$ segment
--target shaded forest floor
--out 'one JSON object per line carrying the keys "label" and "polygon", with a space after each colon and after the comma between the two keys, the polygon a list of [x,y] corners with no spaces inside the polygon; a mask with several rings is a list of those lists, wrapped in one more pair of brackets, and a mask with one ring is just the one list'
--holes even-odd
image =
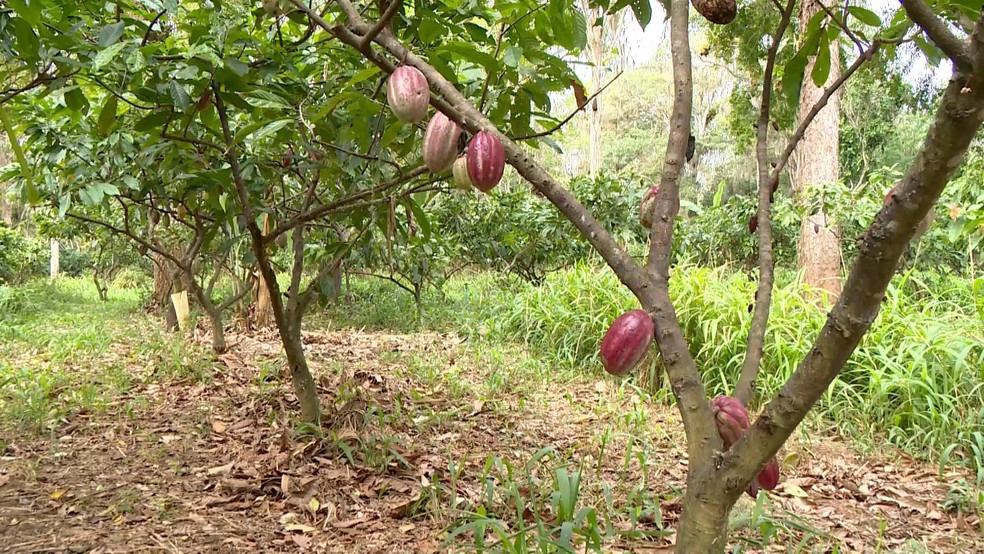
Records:
{"label": "shaded forest floor", "polygon": [[[451,334],[396,335],[345,330],[308,332],[304,338],[329,419],[323,433],[294,422],[297,405],[281,372],[280,348],[274,332],[229,336],[233,350],[214,357],[199,335],[193,347],[147,353],[132,333],[120,334],[88,361],[74,362],[72,369],[86,381],[100,382],[108,368],[127,384],[100,403],[61,413],[40,427],[0,423],[0,552],[473,552],[480,537],[488,551],[526,552],[573,535],[574,551],[585,551],[584,540],[598,540],[604,552],[670,552],[687,467],[677,413],[626,383],[604,378],[545,383],[507,361],[523,353],[471,344]],[[890,451],[861,456],[838,439],[803,432],[786,447],[780,488],[756,502],[744,496],[732,514],[732,542],[744,551],[861,552],[984,552],[978,516],[961,512],[971,500],[950,487],[966,475],[948,474],[942,483],[935,468]],[[44,349],[23,349],[10,355],[9,366],[46,365]],[[154,324],[141,314],[125,324],[148,327]],[[51,390],[55,400],[67,390]]]}

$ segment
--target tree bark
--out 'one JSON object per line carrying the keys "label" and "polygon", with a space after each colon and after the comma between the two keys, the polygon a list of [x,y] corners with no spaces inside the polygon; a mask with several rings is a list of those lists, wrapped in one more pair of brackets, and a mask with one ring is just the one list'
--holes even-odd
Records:
{"label": "tree bark", "polygon": [[[839,130],[840,92],[831,96],[826,106],[820,111],[807,129],[794,153],[794,166],[791,172],[794,194],[802,199],[807,185],[818,187],[835,183],[839,180]],[[803,274],[804,282],[812,288],[825,291],[829,294],[831,303],[841,294],[841,260],[839,232],[822,209],[805,218],[801,225],[801,233],[797,249],[798,265]],[[811,58],[806,68],[801,88],[797,122],[802,121],[823,94],[824,89],[815,85],[811,77],[815,59]],[[810,19],[823,8],[818,0],[804,0],[800,5],[799,22],[801,32],[805,33]],[[838,41],[830,43],[830,80],[836,79],[840,72]]]}
{"label": "tree bark", "polygon": [[[604,17],[603,12],[588,8],[585,15],[590,19],[591,25],[588,42],[588,47],[591,57],[592,68],[591,72],[593,89],[597,91],[601,86],[604,73],[603,58],[605,35],[605,24],[598,25],[594,23],[600,17]],[[589,145],[589,172],[592,177],[598,176],[603,164],[601,139],[602,129],[602,100],[600,95],[593,99],[590,106]]]}
{"label": "tree bark", "polygon": [[[255,322],[256,328],[265,328],[271,325],[273,318],[271,300],[271,289],[267,286],[263,272],[259,272],[257,283],[257,296],[255,316]],[[262,235],[265,236],[269,234],[270,230],[269,214],[264,214],[263,219]]]}

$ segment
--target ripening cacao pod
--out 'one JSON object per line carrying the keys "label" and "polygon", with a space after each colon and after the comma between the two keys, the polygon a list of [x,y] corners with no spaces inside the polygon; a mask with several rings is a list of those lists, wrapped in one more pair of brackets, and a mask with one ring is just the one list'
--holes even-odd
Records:
{"label": "ripening cacao pod", "polygon": [[604,368],[611,374],[620,376],[625,374],[635,367],[643,358],[654,338],[655,329],[652,317],[644,310],[638,309],[624,313],[616,319],[607,332],[601,344],[601,357]]}
{"label": "ripening cacao pod", "polygon": [[756,214],[753,214],[750,218],[748,222],[748,229],[750,234],[754,234],[757,230],[758,224],[758,218]]}
{"label": "ripening cacao pod", "polygon": [[457,154],[458,140],[461,133],[460,127],[443,113],[439,111],[431,118],[426,130],[423,141],[423,159],[429,170],[435,173],[442,173],[450,169],[455,162]]}
{"label": "ripening cacao pod", "polygon": [[692,0],[692,4],[701,15],[710,22],[719,25],[725,25],[733,21],[737,14],[737,5],[735,0]]}
{"label": "ripening cacao pod", "polygon": [[[931,209],[918,225],[914,234],[911,240],[916,241],[929,229],[933,222],[935,217],[935,209]],[[897,183],[885,196],[883,204],[888,204],[891,199],[895,196],[898,185]]]}
{"label": "ripening cacao pod", "polygon": [[504,148],[499,138],[495,135],[487,131],[481,131],[471,138],[467,151],[467,168],[469,177],[473,185],[483,192],[489,192],[498,185],[504,172],[505,158]]}
{"label": "ripening cacao pod", "polygon": [[186,209],[184,204],[179,204],[177,208],[177,215],[178,219],[185,219],[187,215],[187,209]]}
{"label": "ripening cacao pod", "polygon": [[728,396],[717,396],[710,403],[718,431],[724,443],[725,450],[729,449],[741,436],[750,425],[747,411],[744,405],[736,398]]}
{"label": "ripening cacao pod", "polygon": [[388,103],[395,116],[400,120],[407,123],[415,123],[421,121],[426,115],[429,102],[429,86],[425,77],[419,70],[411,66],[399,66],[389,78],[387,84],[387,95]]}
{"label": "ripening cacao pod", "polygon": [[462,156],[455,161],[452,168],[453,180],[456,187],[462,190],[469,190],[473,188],[473,184],[468,174],[467,164],[467,157]]}
{"label": "ripening cacao pod", "polygon": [[653,210],[655,206],[657,196],[660,188],[658,183],[650,188],[644,196],[640,204],[639,213],[640,222],[643,227],[647,229],[651,229],[652,223]]}

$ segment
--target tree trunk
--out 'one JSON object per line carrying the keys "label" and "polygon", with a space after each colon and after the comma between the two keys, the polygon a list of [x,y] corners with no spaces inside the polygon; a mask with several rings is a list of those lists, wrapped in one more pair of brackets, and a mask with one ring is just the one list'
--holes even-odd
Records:
{"label": "tree trunk", "polygon": [[[594,21],[602,14],[598,10],[588,10],[588,17],[592,22],[588,42],[588,47],[591,57],[592,68],[591,72],[592,86],[593,91],[597,91],[601,87],[604,70],[603,65],[604,25],[595,25]],[[602,148],[601,144],[602,122],[601,97],[597,96],[592,101],[590,108],[589,149],[589,170],[592,177],[597,176],[602,167]]]}
{"label": "tree trunk", "polygon": [[677,530],[675,554],[719,554],[724,552],[727,544],[727,537],[730,507],[724,509],[720,506],[707,502],[690,492],[699,488],[688,483],[684,501],[684,509],[681,515]]}
{"label": "tree trunk", "polygon": [[[157,253],[151,253],[154,270],[154,289],[152,300],[155,309],[163,312],[165,320],[165,328],[172,332],[178,329],[178,318],[171,300],[170,295],[185,289],[181,287],[179,275],[181,271],[171,260]],[[180,255],[180,250],[174,249],[172,253]]]}
{"label": "tree trunk", "polygon": [[[802,198],[806,185],[819,186],[836,183],[839,179],[839,130],[840,92],[831,96],[828,103],[819,113],[806,131],[793,156],[794,163],[791,172],[794,194]],[[818,212],[809,216],[803,221],[797,250],[799,267],[803,272],[804,283],[814,288],[827,291],[831,303],[841,294],[841,258],[839,236],[839,229],[831,225],[822,208]],[[823,87],[817,87],[810,76],[815,61],[811,59],[806,68],[800,94],[797,122],[802,121],[824,92]],[[803,0],[799,14],[800,31],[805,33],[809,21],[822,7],[818,0]],[[840,74],[839,53],[837,42],[830,44],[831,62],[829,81],[837,78]]]}
{"label": "tree trunk", "polygon": [[[255,324],[257,328],[262,328],[269,327],[273,321],[273,317],[271,301],[271,289],[267,285],[262,271],[258,274],[257,285],[257,296],[255,318]],[[265,237],[270,231],[270,227],[269,214],[264,214],[262,232]]]}
{"label": "tree trunk", "polygon": [[55,279],[59,276],[60,266],[60,245],[58,239],[50,239],[50,252],[49,275],[51,280]]}

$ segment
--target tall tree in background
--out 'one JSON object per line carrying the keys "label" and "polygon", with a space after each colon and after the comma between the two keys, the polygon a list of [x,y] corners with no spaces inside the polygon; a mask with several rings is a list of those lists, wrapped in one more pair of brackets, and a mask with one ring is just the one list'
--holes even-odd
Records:
{"label": "tall tree in background", "polygon": [[[791,172],[793,191],[797,198],[820,207],[803,220],[797,252],[799,268],[803,271],[803,281],[811,287],[828,291],[833,302],[841,294],[841,258],[838,230],[829,219],[823,207],[823,202],[811,202],[807,194],[822,194],[823,186],[839,181],[839,137],[840,91],[836,91],[807,129],[792,157]],[[825,92],[824,88],[815,84],[813,75],[828,76],[817,80],[823,82],[837,79],[840,73],[838,44],[836,40],[828,41],[826,34],[821,34],[819,54],[810,59],[804,75],[796,121],[798,126]],[[800,33],[809,40],[809,22],[823,9],[819,0],[803,0],[799,12]]]}
{"label": "tall tree in background", "polygon": [[[581,7],[589,26],[587,41],[587,52],[591,69],[591,84],[593,91],[598,91],[603,85],[603,80],[607,72],[605,53],[620,42],[624,12],[609,14],[599,7],[590,7],[588,0],[580,0]],[[602,100],[600,95],[593,98],[589,108],[589,140],[588,159],[590,176],[596,176],[602,168],[603,161],[602,136]],[[624,64],[624,53],[620,50],[615,59],[616,70],[620,70]]]}

